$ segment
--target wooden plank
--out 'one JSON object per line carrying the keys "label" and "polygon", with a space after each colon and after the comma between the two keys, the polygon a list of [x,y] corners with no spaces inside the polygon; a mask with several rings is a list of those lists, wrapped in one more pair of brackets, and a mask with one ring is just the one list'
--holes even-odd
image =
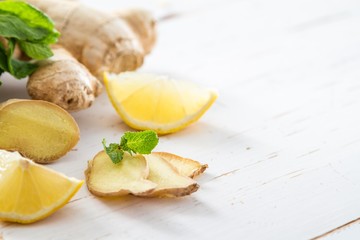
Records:
{"label": "wooden plank", "polygon": [[356,237],[360,236],[360,217],[349,222],[329,231],[314,238],[313,239],[313,240],[324,239],[356,239]]}

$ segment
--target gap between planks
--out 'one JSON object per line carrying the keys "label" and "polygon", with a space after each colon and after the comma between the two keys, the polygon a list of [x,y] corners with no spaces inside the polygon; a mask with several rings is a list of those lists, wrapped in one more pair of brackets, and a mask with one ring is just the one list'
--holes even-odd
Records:
{"label": "gap between planks", "polygon": [[322,238],[333,234],[340,231],[344,230],[346,228],[350,227],[350,225],[357,223],[359,223],[360,221],[360,217],[356,219],[355,219],[340,226],[324,233],[320,235],[310,239],[311,240],[317,240],[322,239]]}

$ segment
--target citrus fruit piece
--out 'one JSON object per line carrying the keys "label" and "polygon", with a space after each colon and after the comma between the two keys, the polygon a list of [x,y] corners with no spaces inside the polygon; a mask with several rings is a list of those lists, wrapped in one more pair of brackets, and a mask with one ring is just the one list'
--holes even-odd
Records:
{"label": "citrus fruit piece", "polygon": [[22,223],[31,223],[47,217],[66,204],[80,188],[83,182],[74,178],[70,178],[62,174],[41,165],[37,164],[30,160],[21,156],[18,152],[10,152],[0,149],[0,219],[7,221]]}
{"label": "citrus fruit piece", "polygon": [[117,75],[113,74],[105,74],[104,81],[109,98],[117,112],[126,124],[135,129],[142,130],[150,129],[155,131],[159,134],[165,134],[175,132],[198,120],[209,108],[213,104],[217,97],[217,93],[212,90],[202,88],[192,83],[184,81],[179,81],[163,76],[142,73],[130,72],[126,72]]}

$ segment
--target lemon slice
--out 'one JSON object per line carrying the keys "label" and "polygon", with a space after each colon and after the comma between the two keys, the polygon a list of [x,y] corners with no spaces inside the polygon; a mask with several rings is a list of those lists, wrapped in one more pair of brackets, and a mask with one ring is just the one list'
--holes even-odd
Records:
{"label": "lemon slice", "polygon": [[180,81],[174,80],[164,76],[132,72],[126,72],[118,75],[105,73],[104,81],[109,98],[117,112],[126,124],[135,129],[142,130],[150,129],[155,131],[159,134],[165,134],[175,132],[198,120],[209,108],[213,104],[217,97],[217,93],[212,90],[202,88],[190,82]]}
{"label": "lemon slice", "polygon": [[83,183],[83,181],[68,177],[60,173],[35,163],[28,159],[22,157],[19,153],[0,150],[0,219],[7,221],[22,223],[30,223],[45,218],[66,204],[79,189]]}

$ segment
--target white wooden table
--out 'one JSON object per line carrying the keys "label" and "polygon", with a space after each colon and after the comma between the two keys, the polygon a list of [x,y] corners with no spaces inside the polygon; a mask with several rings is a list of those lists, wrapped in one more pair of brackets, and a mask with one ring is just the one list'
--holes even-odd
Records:
{"label": "white wooden table", "polygon": [[[84,186],[67,205],[49,218],[31,225],[0,223],[0,234],[5,240],[38,239],[222,239],[360,239],[360,1],[356,0],[241,0],[195,0],[172,1],[164,0],[116,2],[109,0],[87,2],[102,9],[112,9],[118,6],[142,6],[152,11],[159,19],[159,38],[156,48],[139,71],[155,73],[166,73],[195,81],[205,86],[218,88],[219,99],[200,121],[180,132],[162,137],[156,151],[166,151],[192,158],[209,165],[208,171],[198,179],[201,187],[194,195],[180,199],[145,199],[130,197],[119,199],[103,199],[92,196]],[[81,128],[81,141],[66,157],[48,166],[68,175],[83,179],[87,162],[102,148],[101,141],[105,136],[109,141],[118,141],[124,131],[130,130],[116,114],[104,92],[90,109],[73,114]],[[24,88],[25,81],[6,79],[0,90],[0,100],[16,97],[28,98]]]}

